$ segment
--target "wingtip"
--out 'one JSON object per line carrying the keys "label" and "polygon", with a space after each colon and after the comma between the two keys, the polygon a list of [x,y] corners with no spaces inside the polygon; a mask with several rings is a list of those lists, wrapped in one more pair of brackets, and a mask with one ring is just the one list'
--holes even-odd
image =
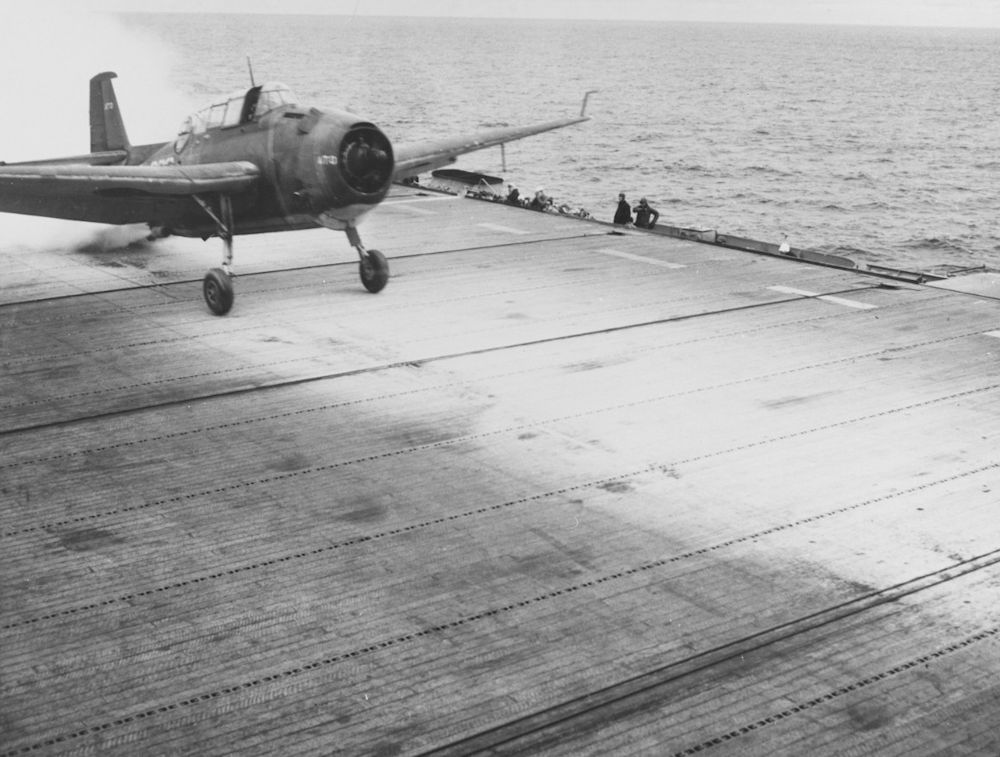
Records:
{"label": "wingtip", "polygon": [[599,92],[599,90],[590,90],[585,92],[581,107],[580,114],[581,119],[589,120],[590,116],[586,116],[586,109],[588,104],[589,98],[591,94],[595,94]]}

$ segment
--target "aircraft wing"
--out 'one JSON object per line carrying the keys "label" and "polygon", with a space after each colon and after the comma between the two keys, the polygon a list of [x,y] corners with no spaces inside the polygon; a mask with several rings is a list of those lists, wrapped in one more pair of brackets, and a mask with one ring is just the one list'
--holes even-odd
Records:
{"label": "aircraft wing", "polygon": [[220,192],[235,194],[251,190],[257,182],[259,170],[252,162],[234,161],[196,165],[139,166],[42,163],[0,165],[0,211],[111,224],[141,223],[153,220],[169,206],[184,203],[193,195]]}
{"label": "aircraft wing", "polygon": [[394,180],[399,180],[432,170],[455,162],[458,156],[467,153],[521,139],[526,137],[561,128],[589,120],[588,116],[580,116],[521,127],[502,127],[484,130],[463,136],[418,142],[397,144],[394,148],[395,156]]}

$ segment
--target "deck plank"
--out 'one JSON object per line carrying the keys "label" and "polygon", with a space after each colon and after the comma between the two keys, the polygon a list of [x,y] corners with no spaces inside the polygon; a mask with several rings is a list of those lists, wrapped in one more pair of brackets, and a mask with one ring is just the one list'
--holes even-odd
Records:
{"label": "deck plank", "polygon": [[[199,272],[213,263],[202,243],[173,239],[129,253],[3,251],[0,358],[0,757],[30,753],[372,754],[461,753],[469,745],[567,754],[656,753],[762,754],[940,753],[995,747],[998,660],[997,529],[999,302],[914,283],[888,287],[875,277],[644,233],[608,234],[608,226],[402,189],[370,220],[365,237],[389,256],[394,278],[378,297],[361,291],[352,252],[338,235],[308,232],[237,239],[238,303],[226,319],[209,316],[200,300]],[[550,723],[545,714],[629,682],[651,681],[650,694]],[[867,599],[919,579],[927,585],[881,604]],[[813,627],[807,619],[839,606],[858,609]],[[528,721],[545,725],[534,735],[517,732]]]}

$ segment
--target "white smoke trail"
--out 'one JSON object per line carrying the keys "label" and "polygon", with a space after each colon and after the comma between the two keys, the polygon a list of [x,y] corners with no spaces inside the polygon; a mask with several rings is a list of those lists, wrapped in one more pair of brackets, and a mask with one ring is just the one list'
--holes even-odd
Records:
{"label": "white smoke trail", "polygon": [[[26,2],[16,9],[5,8],[0,41],[0,69],[3,73],[0,126],[0,160],[11,162],[77,155],[89,152],[89,78],[107,69],[119,73],[115,85],[130,142],[139,144],[169,140],[191,104],[169,84],[174,57],[162,42],[129,26],[122,17],[76,10],[71,4]],[[55,249],[93,244],[106,248],[127,243],[142,231],[122,234],[122,230],[107,235],[110,242],[95,241],[94,235],[105,235],[106,226],[0,213],[0,248]]]}

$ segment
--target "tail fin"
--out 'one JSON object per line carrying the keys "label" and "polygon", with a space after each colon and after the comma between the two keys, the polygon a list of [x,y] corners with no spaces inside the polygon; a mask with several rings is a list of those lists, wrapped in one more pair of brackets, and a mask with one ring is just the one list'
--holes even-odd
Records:
{"label": "tail fin", "polygon": [[113,85],[111,80],[118,76],[113,72],[103,72],[90,79],[90,119],[91,153],[127,149],[130,145],[123,123]]}

